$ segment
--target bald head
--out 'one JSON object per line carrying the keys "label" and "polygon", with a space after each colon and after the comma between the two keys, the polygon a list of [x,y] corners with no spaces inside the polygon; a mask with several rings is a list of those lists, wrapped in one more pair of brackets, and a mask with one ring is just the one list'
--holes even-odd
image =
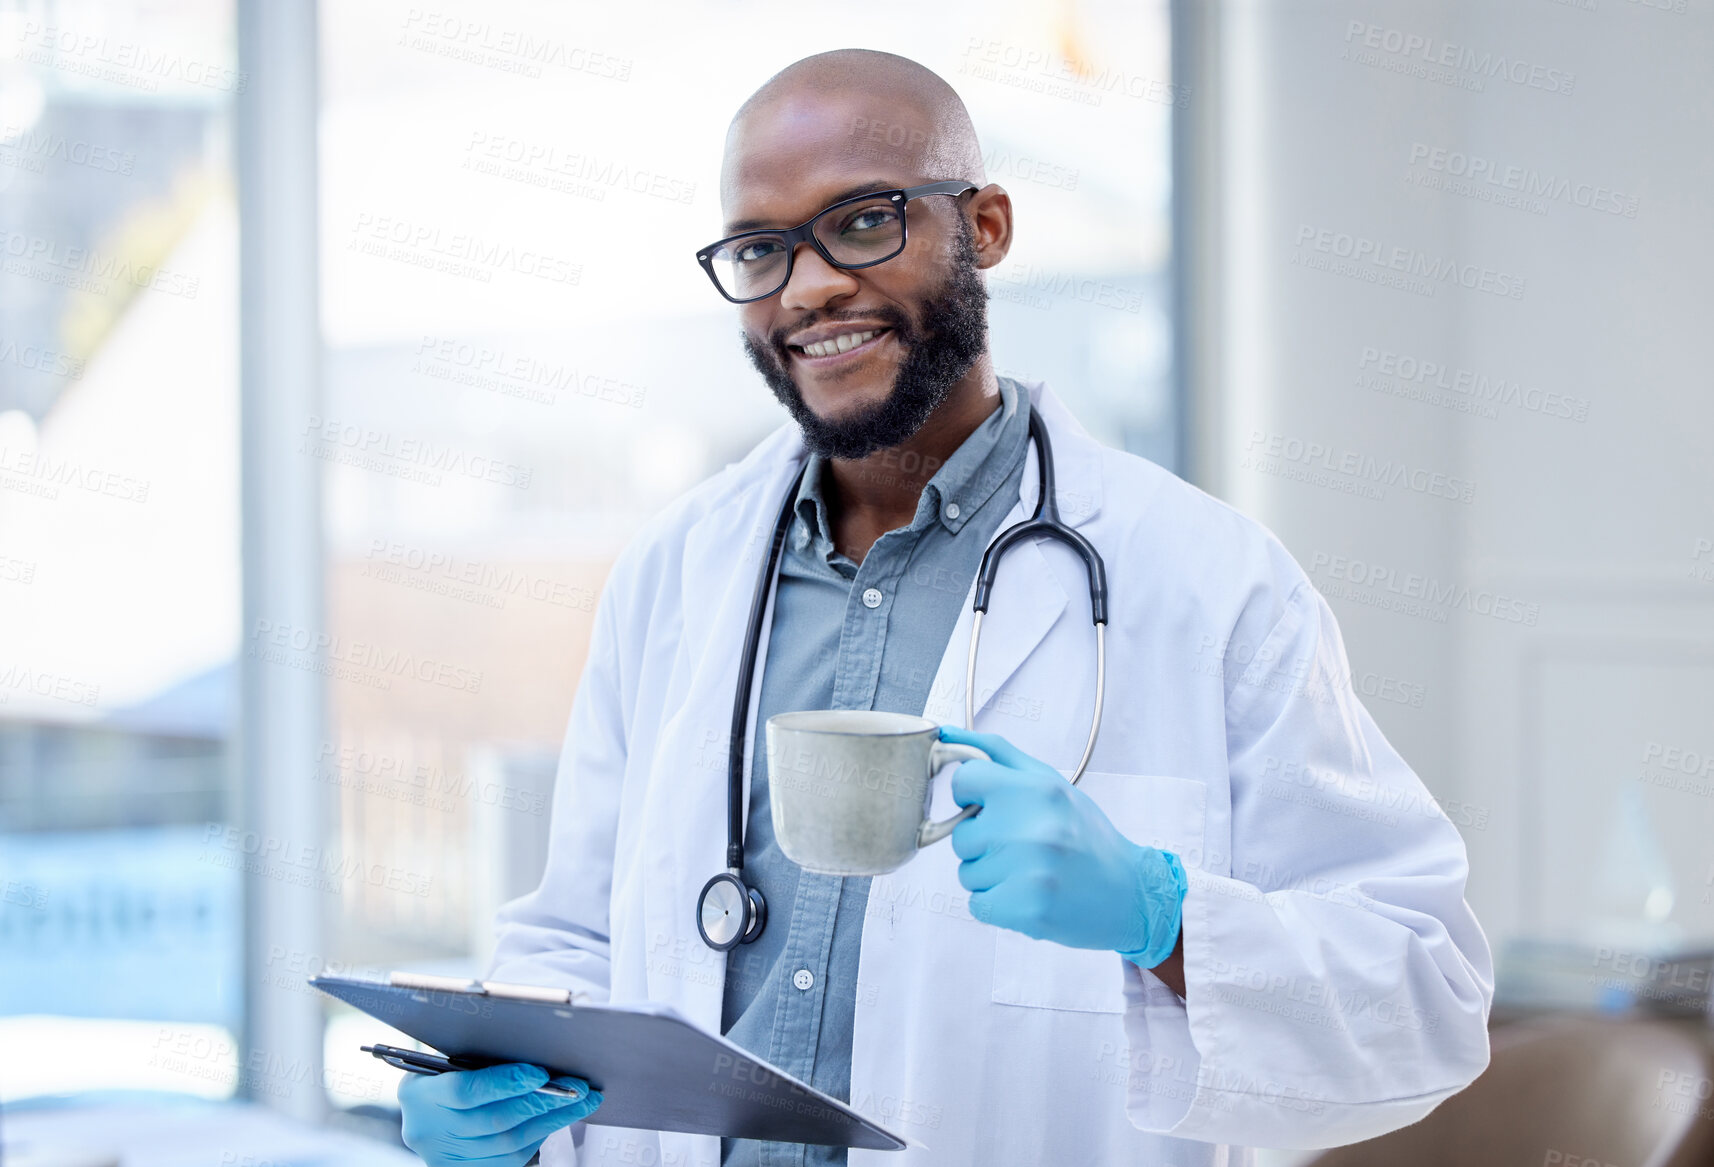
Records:
{"label": "bald head", "polygon": [[750,196],[784,193],[784,184],[803,178],[808,168],[862,178],[882,178],[904,185],[958,178],[980,187],[986,184],[978,138],[965,106],[952,87],[931,70],[907,58],[875,50],[841,49],[805,57],[776,73],[742,104],[729,126],[721,174],[721,201],[731,222],[736,206]]}

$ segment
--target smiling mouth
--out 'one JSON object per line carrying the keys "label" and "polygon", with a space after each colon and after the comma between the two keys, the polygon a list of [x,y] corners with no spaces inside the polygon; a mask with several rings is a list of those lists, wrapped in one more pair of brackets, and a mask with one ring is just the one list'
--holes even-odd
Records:
{"label": "smiling mouth", "polygon": [[795,360],[814,366],[832,365],[847,359],[859,359],[871,352],[892,332],[891,328],[884,327],[843,334],[830,340],[805,346],[786,345]]}

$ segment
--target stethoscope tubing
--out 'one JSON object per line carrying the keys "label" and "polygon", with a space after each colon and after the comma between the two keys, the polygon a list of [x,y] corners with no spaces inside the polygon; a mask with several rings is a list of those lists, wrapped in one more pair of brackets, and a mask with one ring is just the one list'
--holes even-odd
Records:
{"label": "stethoscope tubing", "polygon": [[1084,536],[1063,523],[1058,512],[1054,458],[1045,425],[1033,403],[1030,409],[1029,430],[1038,450],[1038,496],[1032,517],[1006,530],[986,549],[978,575],[973,602],[974,612],[966,672],[965,727],[973,730],[975,711],[975,670],[982,623],[992,597],[1000,561],[1009,547],[1026,538],[1044,536],[1060,540],[1083,560],[1089,587],[1092,617],[1097,637],[1096,683],[1092,721],[1084,751],[1070,781],[1074,786],[1084,773],[1097,740],[1104,703],[1105,639],[1108,592],[1103,559]]}
{"label": "stethoscope tubing", "polygon": [[776,574],[779,555],[793,515],[796,496],[808,464],[795,475],[775,523],[769,551],[753,594],[745,646],[741,657],[729,743],[727,868],[735,874],[743,869],[743,769],[755,664],[759,650],[760,630]]}
{"label": "stethoscope tubing", "polygon": [[[1029,415],[1029,433],[1037,448],[1039,493],[1032,517],[1005,530],[986,548],[975,586],[973,623],[966,670],[965,727],[973,730],[975,714],[975,672],[981,628],[992,595],[1001,559],[1009,548],[1026,537],[1045,536],[1064,542],[1084,563],[1089,585],[1092,617],[1097,636],[1095,703],[1088,739],[1070,782],[1075,785],[1086,769],[1099,733],[1104,701],[1105,661],[1105,632],[1108,596],[1104,562],[1090,541],[1061,521],[1057,505],[1053,454],[1045,425],[1033,403]],[[699,922],[712,888],[725,879],[747,893],[757,918],[740,933],[747,944],[759,936],[765,921],[765,906],[758,892],[742,882],[744,821],[743,772],[752,692],[763,620],[774,588],[781,550],[794,513],[794,504],[808,463],[798,471],[785,495],[753,595],[744,647],[740,659],[729,742],[726,873],[710,880],[698,902]],[[715,943],[704,929],[704,941],[723,951],[740,942],[736,933],[729,942]],[[966,808],[966,818],[977,808]]]}

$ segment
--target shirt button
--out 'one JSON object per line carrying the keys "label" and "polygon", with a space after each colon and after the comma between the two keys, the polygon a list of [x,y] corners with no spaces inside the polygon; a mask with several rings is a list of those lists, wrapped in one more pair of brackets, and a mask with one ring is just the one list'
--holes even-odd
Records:
{"label": "shirt button", "polygon": [[793,544],[796,549],[801,550],[807,546],[810,537],[806,527],[800,522],[795,529],[793,537]]}
{"label": "shirt button", "polygon": [[878,589],[872,587],[865,590],[862,595],[862,601],[865,606],[872,609],[880,605],[883,599],[882,592]]}
{"label": "shirt button", "polygon": [[960,507],[955,503],[948,503],[944,509],[945,516],[950,519],[956,519],[961,512]]}
{"label": "shirt button", "polygon": [[814,981],[814,975],[807,969],[799,969],[793,975],[793,985],[800,990],[806,991],[813,987]]}

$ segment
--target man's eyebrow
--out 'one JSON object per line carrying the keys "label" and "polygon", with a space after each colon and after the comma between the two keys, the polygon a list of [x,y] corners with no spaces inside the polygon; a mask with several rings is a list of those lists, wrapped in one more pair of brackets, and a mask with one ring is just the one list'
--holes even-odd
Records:
{"label": "man's eyebrow", "polygon": [[[849,188],[832,196],[824,206],[833,205],[846,199],[883,190],[901,189],[894,181],[877,179],[864,182]],[[727,224],[725,228],[726,235],[733,235],[770,226],[765,220],[749,219]]]}

